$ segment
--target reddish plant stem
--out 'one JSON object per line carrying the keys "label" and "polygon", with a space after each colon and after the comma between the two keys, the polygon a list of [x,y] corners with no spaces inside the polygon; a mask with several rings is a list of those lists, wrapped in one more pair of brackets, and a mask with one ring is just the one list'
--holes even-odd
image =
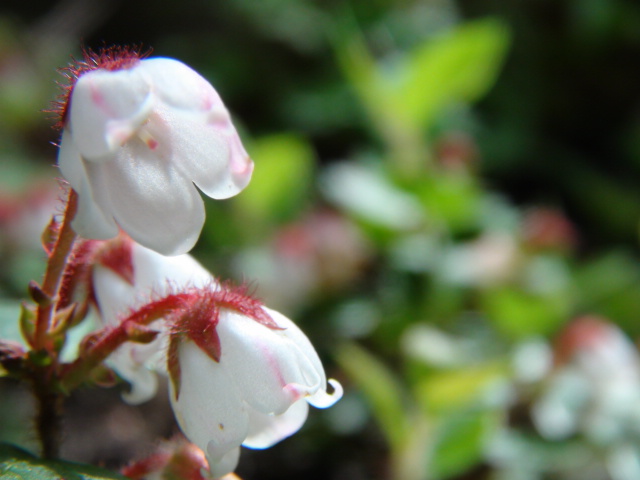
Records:
{"label": "reddish plant stem", "polygon": [[39,304],[37,314],[34,338],[34,351],[46,350],[53,355],[53,349],[47,336],[56,306],[58,292],[68,256],[71,251],[76,235],[71,226],[71,222],[75,216],[77,209],[77,193],[70,188],[62,224],[54,247],[48,259],[47,265],[42,286],[42,290],[51,301]]}
{"label": "reddish plant stem", "polygon": [[107,328],[97,335],[97,340],[74,362],[66,366],[59,378],[63,391],[70,391],[76,388],[84,382],[95,368],[101,364],[110,354],[127,341],[134,340],[137,335],[144,334],[144,330],[140,331],[139,326],[145,327],[154,321],[167,316],[176,310],[184,307],[188,294],[175,294],[145,305],[125,319],[115,328]]}
{"label": "reddish plant stem", "polygon": [[41,445],[43,457],[48,458],[58,457],[61,434],[63,396],[57,385],[57,373],[59,366],[57,355],[52,341],[49,335],[53,317],[57,307],[59,290],[66,263],[74,243],[76,235],[71,227],[71,223],[77,211],[77,193],[70,188],[61,226],[54,245],[49,255],[42,286],[39,290],[43,295],[38,304],[33,342],[33,351],[35,356],[46,355],[47,361],[42,362],[42,359],[33,366],[32,376],[33,390],[37,403],[37,414],[35,420],[36,428]]}

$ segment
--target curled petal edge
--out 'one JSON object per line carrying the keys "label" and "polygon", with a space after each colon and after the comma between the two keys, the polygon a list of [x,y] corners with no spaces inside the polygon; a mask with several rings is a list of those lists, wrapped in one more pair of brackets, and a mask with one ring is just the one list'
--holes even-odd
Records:
{"label": "curled petal edge", "polygon": [[330,394],[321,389],[314,394],[306,398],[307,402],[313,406],[322,409],[331,407],[343,397],[344,390],[340,383],[334,379],[329,379],[328,382],[332,387],[334,391]]}

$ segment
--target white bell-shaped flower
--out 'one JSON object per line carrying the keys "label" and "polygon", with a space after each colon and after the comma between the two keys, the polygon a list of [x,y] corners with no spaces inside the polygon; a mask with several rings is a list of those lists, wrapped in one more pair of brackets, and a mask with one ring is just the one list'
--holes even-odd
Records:
{"label": "white bell-shaped flower", "polygon": [[[98,316],[103,325],[113,327],[117,326],[125,316],[149,301],[151,296],[158,297],[189,287],[202,287],[213,284],[214,280],[210,273],[188,254],[171,257],[166,257],[127,239],[125,243],[126,252],[118,257],[124,270],[133,268],[133,275],[131,279],[124,278],[118,271],[118,265],[105,266],[98,263],[93,267],[92,282],[98,309]],[[157,373],[166,373],[166,354],[168,334],[168,328],[163,318],[151,324],[151,328],[161,333],[149,344],[126,342],[113,352],[107,359],[107,364],[117,372],[120,376],[131,384],[131,390],[122,396],[128,403],[137,404],[148,400],[156,394],[158,381]]]}
{"label": "white bell-shaped flower", "polygon": [[[79,196],[77,213],[72,227],[84,238],[106,239],[116,236],[120,226],[137,242],[164,255],[177,255],[189,251],[198,239],[206,215],[198,189],[216,200],[236,195],[249,184],[253,167],[226,109],[216,90],[200,75],[179,61],[167,58],[140,59],[133,52],[113,50],[90,57],[73,74],[77,79],[60,105],[60,114],[63,130],[57,162],[64,177]],[[134,58],[116,58],[124,54]]]}
{"label": "white bell-shaped flower", "polygon": [[308,404],[321,408],[329,407],[342,397],[342,388],[336,380],[328,380],[334,390],[332,394],[327,393],[327,380],[320,360],[309,340],[293,322],[281,314],[263,307],[278,328],[266,326],[252,318],[226,309],[220,310],[216,327],[220,353],[218,362],[188,338],[180,338],[177,348],[178,379],[172,383],[171,399],[174,412],[185,435],[206,453],[212,476],[218,478],[234,470],[238,462],[240,445],[258,449],[267,448],[298,431],[307,418]]}

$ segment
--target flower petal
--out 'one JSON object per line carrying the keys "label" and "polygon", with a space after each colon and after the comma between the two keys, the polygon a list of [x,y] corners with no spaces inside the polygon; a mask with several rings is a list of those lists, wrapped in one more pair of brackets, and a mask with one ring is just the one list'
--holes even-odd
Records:
{"label": "flower petal", "polygon": [[58,165],[63,175],[78,195],[78,209],[73,224],[74,231],[85,238],[105,239],[114,237],[118,232],[118,228],[113,219],[102,210],[94,198],[94,190],[89,182],[85,168],[84,162],[77,148],[69,131],[65,129],[62,135],[58,157]]}
{"label": "flower petal", "polygon": [[[209,465],[211,477],[217,479],[233,472],[237,466],[240,454],[240,448],[239,446],[229,451],[221,456],[218,456],[218,447],[215,442],[211,441],[207,447],[207,458]],[[231,478],[239,478],[234,476]]]}
{"label": "flower petal", "polygon": [[319,389],[316,393],[306,398],[306,401],[313,406],[317,408],[329,408],[342,398],[344,391],[340,383],[334,379],[329,379],[328,382],[332,387],[334,391],[330,394],[323,388]]}
{"label": "flower petal", "polygon": [[245,440],[249,427],[247,408],[234,384],[229,372],[221,365],[212,360],[192,342],[185,342],[178,347],[181,376],[179,397],[176,401],[173,385],[171,385],[171,398],[172,406],[180,427],[189,440],[207,453],[211,470],[216,478],[233,470],[237,461],[237,454],[232,453]]}
{"label": "flower petal", "polygon": [[107,326],[117,326],[120,322],[120,316],[125,313],[128,309],[133,307],[134,300],[136,297],[136,292],[135,287],[131,285],[111,269],[105,267],[100,265],[94,265],[92,277],[93,287],[99,309],[102,322]]}
{"label": "flower petal", "polygon": [[92,163],[87,165],[90,178],[101,180],[108,195],[112,215],[120,226],[137,242],[164,255],[175,255],[184,253],[191,249],[198,239],[205,217],[203,201],[192,183],[180,175],[171,164],[164,162],[141,142],[131,140],[109,165],[102,163]]}
{"label": "flower petal", "polygon": [[222,350],[220,365],[232,373],[231,377],[239,389],[244,400],[252,407],[265,414],[282,414],[301,397],[315,393],[321,385],[321,375],[298,346],[288,339],[274,333],[277,330],[272,330],[245,316],[222,310],[217,328]]}
{"label": "flower petal", "polygon": [[158,105],[153,119],[144,127],[151,137],[159,139],[158,155],[165,155],[166,160],[172,160],[175,165],[185,176],[193,181],[207,196],[217,199],[228,198],[237,194],[249,184],[253,169],[253,163],[249,158],[235,129],[227,116],[222,124],[217,120],[212,120],[210,116],[197,115],[189,111]]}
{"label": "flower petal", "polygon": [[85,178],[79,189],[75,189],[78,194],[78,205],[75,217],[72,222],[73,230],[79,235],[85,238],[103,240],[115,237],[119,231],[114,219],[103,211],[93,197],[93,190],[88,182],[88,179]]}
{"label": "flower petal", "polygon": [[151,88],[142,74],[135,68],[114,71],[96,70],[84,74],[77,80],[72,92],[69,119],[69,126],[75,141],[83,157],[90,160],[97,160],[113,152],[127,141],[146,120],[153,105],[153,98],[150,94]]}
{"label": "flower petal", "polygon": [[266,307],[262,307],[267,313],[281,329],[272,331],[277,335],[287,339],[299,347],[312,364],[317,372],[321,375],[322,388],[324,388],[326,381],[326,377],[322,363],[315,349],[310,341],[303,331],[291,320],[280,312]]}
{"label": "flower petal", "polygon": [[136,68],[144,75],[149,83],[153,85],[153,93],[164,103],[177,108],[199,111],[209,111],[213,109],[219,109],[226,110],[218,94],[208,81],[192,69],[183,63],[174,59],[159,57],[143,60]]}
{"label": "flower petal", "polygon": [[[119,352],[115,352],[109,357],[108,362],[123,378],[129,382],[131,386],[131,390],[122,394],[123,400],[132,405],[137,405],[146,402],[154,397],[158,389],[158,378],[156,373],[142,366],[136,370],[126,370],[126,364],[117,360],[115,355]],[[135,345],[124,345],[126,346],[135,347]],[[123,372],[129,373],[127,376]]]}
{"label": "flower petal", "polygon": [[134,282],[139,289],[142,287],[152,289],[154,293],[161,295],[168,293],[171,288],[180,289],[187,287],[201,287],[214,283],[216,279],[196,260],[191,255],[185,254],[169,257],[160,254],[139,244],[134,244],[132,255],[135,268],[134,275]]}
{"label": "flower petal", "polygon": [[249,412],[249,417],[250,429],[247,438],[243,443],[243,446],[255,449],[263,449],[268,448],[297,432],[302,426],[306,420],[308,413],[308,405],[306,401],[301,399],[296,402],[284,413],[280,415],[267,415],[252,409]]}
{"label": "flower petal", "polygon": [[83,165],[83,161],[80,153],[74,142],[73,137],[66,127],[61,135],[60,146],[58,152],[58,166],[65,179],[76,191],[82,185],[83,181],[86,177],[86,173]]}

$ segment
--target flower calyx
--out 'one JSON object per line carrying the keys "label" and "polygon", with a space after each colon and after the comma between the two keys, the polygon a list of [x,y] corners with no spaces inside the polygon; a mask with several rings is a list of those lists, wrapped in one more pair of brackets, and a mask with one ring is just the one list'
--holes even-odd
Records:
{"label": "flower calyx", "polygon": [[67,117],[71,94],[77,80],[84,74],[91,71],[101,69],[109,71],[129,69],[138,64],[142,59],[146,58],[152,53],[151,49],[144,50],[142,46],[137,45],[131,46],[115,46],[105,47],[95,51],[89,48],[82,49],[82,59],[71,58],[70,64],[57,70],[66,80],[57,83],[62,91],[53,102],[50,109],[44,111],[53,115],[55,129],[60,130],[64,127]]}

